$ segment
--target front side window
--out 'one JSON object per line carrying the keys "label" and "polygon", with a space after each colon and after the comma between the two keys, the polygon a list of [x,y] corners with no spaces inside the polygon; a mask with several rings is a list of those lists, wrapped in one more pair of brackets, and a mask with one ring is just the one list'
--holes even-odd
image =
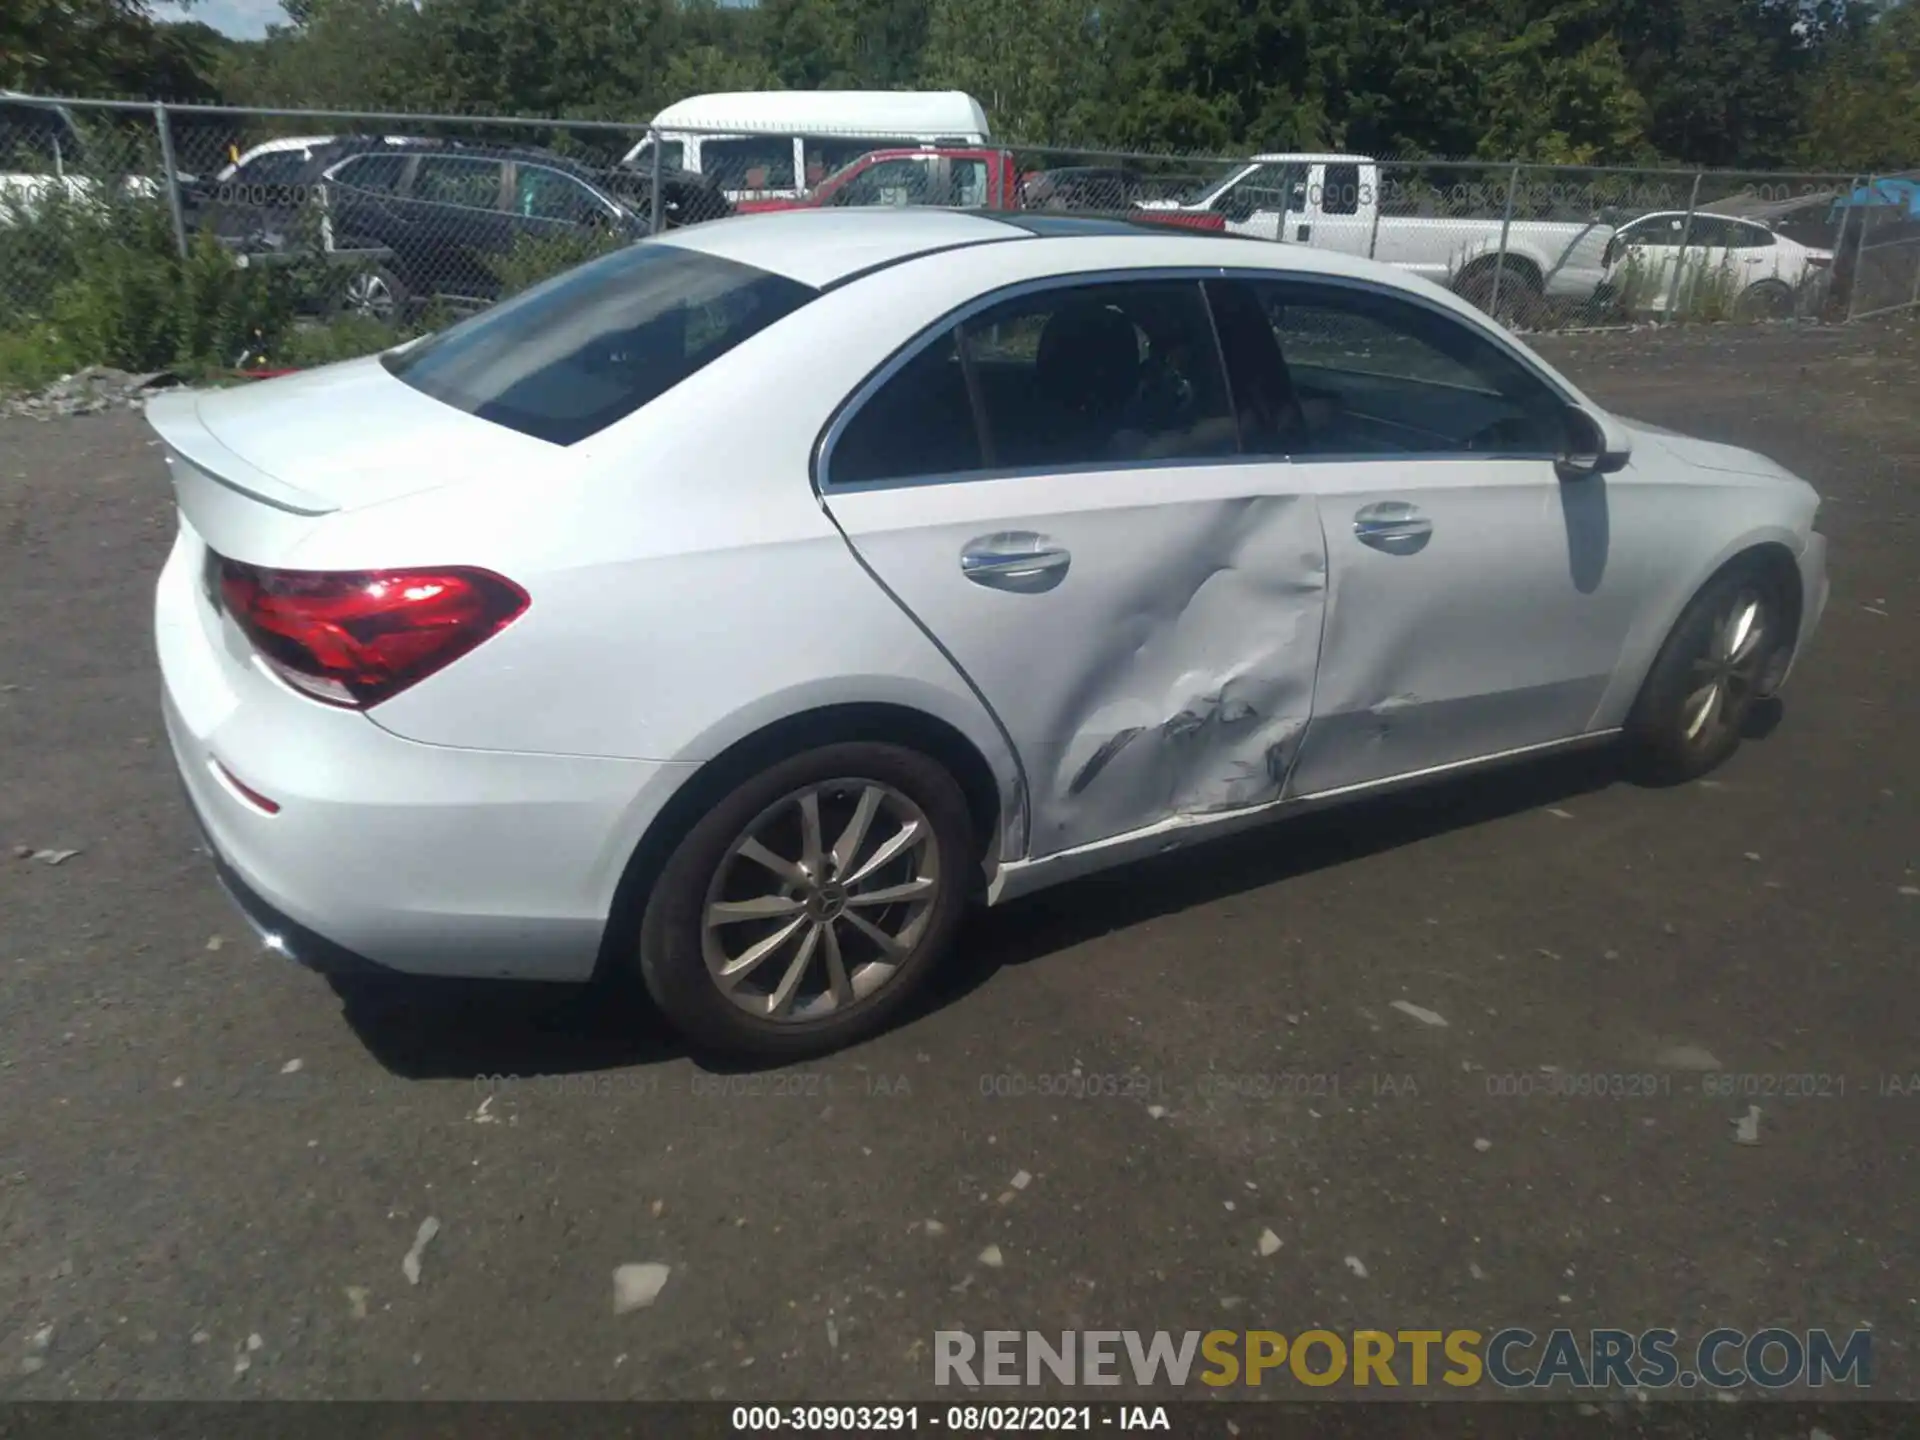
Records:
{"label": "front side window", "polygon": [[959,324],[922,349],[859,408],[834,445],[828,478],[835,486],[944,477],[976,471],[1055,470],[1231,456],[1239,445],[1201,287],[1195,282],[1114,282],[1052,289],[1007,300]]}
{"label": "front side window", "polygon": [[1306,187],[1304,167],[1296,164],[1261,164],[1221,193],[1212,208],[1223,213],[1249,215],[1258,212],[1276,212],[1301,211],[1305,209]]}
{"label": "front side window", "polygon": [[499,204],[502,168],[500,162],[475,157],[429,156],[419,160],[412,187],[413,198],[427,202],[475,209],[496,210]]}
{"label": "front side window", "polygon": [[667,244],[642,243],[569,270],[407,349],[382,357],[386,369],[413,388],[471,415],[555,444],[570,445],[629,415],[818,295],[813,287],[742,264]]}
{"label": "front side window", "polygon": [[521,165],[516,169],[514,213],[525,218],[576,223],[584,223],[605,213],[605,207],[590,189],[574,177],[542,166]]}
{"label": "front side window", "polygon": [[281,151],[260,156],[242,165],[232,178],[247,185],[275,185],[290,184],[296,180],[308,162],[308,154],[302,151]]}
{"label": "front side window", "polygon": [[1775,241],[1774,233],[1762,227],[1748,224],[1741,224],[1733,227],[1732,245],[1736,248],[1747,250],[1756,250],[1774,247]]}
{"label": "front side window", "polygon": [[347,161],[331,172],[332,178],[342,185],[379,194],[393,194],[399,189],[406,163],[405,156],[385,154],[366,154]]}
{"label": "front side window", "polygon": [[1271,394],[1279,411],[1275,445],[1288,454],[1357,457],[1458,453],[1553,456],[1565,446],[1565,403],[1538,375],[1502,347],[1451,315],[1379,291],[1305,281],[1243,281],[1268,323],[1274,344],[1269,349],[1222,318],[1222,341],[1233,367],[1235,394]]}
{"label": "front side window", "polygon": [[961,208],[980,208],[988,205],[990,188],[989,167],[985,161],[976,159],[955,159],[950,162],[951,205]]}
{"label": "front side window", "polygon": [[1638,247],[1671,248],[1680,246],[1686,218],[1680,215],[1657,215],[1633,222],[1618,231],[1627,244]]}
{"label": "front side window", "polygon": [[868,206],[902,206],[928,203],[930,197],[932,160],[928,158],[897,158],[878,162],[859,172],[837,190],[833,197],[833,204],[861,207]]}
{"label": "front side window", "polygon": [[789,137],[761,136],[705,141],[702,146],[702,170],[716,179],[724,189],[749,191],[794,188],[794,143]]}

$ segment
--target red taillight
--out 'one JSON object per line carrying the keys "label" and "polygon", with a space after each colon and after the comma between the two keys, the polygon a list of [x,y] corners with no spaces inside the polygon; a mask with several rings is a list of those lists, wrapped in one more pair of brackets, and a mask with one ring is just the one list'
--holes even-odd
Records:
{"label": "red taillight", "polygon": [[517,618],[531,603],[522,588],[491,572],[464,566],[353,572],[276,570],[219,560],[219,591],[222,604],[271,668],[293,686],[321,701],[350,708],[367,708],[389,698],[464,655]]}

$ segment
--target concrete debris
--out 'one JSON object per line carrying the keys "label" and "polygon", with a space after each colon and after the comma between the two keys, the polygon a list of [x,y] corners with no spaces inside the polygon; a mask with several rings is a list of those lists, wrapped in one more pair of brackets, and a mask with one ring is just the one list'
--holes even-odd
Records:
{"label": "concrete debris", "polygon": [[299,1072],[303,1067],[303,1060],[297,1057],[287,1061],[281,1066],[280,1074],[291,1074]]}
{"label": "concrete debris", "polygon": [[1437,1027],[1447,1027],[1448,1021],[1438,1013],[1404,1000],[1393,1000],[1390,1007],[1426,1025]]}
{"label": "concrete debris", "polygon": [[1492,1147],[1492,1142],[1484,1138],[1476,1138],[1473,1143],[1473,1146],[1476,1151],[1483,1153],[1490,1151]]}
{"label": "concrete debris", "polygon": [[91,366],[57,380],[36,393],[0,396],[0,416],[14,416],[43,420],[139,407],[152,391],[177,385],[177,378],[166,372],[138,375],[107,366]]}
{"label": "concrete debris", "polygon": [[81,853],[79,849],[36,849],[31,851],[27,858],[53,866],[59,865]]}
{"label": "concrete debris", "polygon": [[1001,1250],[996,1244],[990,1244],[980,1252],[979,1259],[980,1263],[990,1268],[1000,1268],[1004,1262]]}
{"label": "concrete debris", "polygon": [[936,1219],[927,1219],[924,1223],[925,1232],[931,1236],[942,1236],[946,1231],[944,1224]]}
{"label": "concrete debris", "polygon": [[356,1319],[365,1319],[368,1313],[367,1302],[370,1292],[366,1287],[356,1286],[346,1286],[344,1292],[348,1301],[352,1317]]}
{"label": "concrete debris", "polygon": [[1009,1183],[1015,1191],[1024,1191],[1033,1179],[1030,1173],[1023,1169],[1016,1172]]}
{"label": "concrete debris", "polygon": [[622,1315],[652,1306],[660,1294],[670,1274],[670,1266],[655,1262],[619,1265],[613,1273],[615,1315]]}
{"label": "concrete debris", "polygon": [[1368,1277],[1368,1269],[1357,1256],[1346,1256],[1344,1262],[1349,1270],[1358,1278],[1364,1279]]}
{"label": "concrete debris", "polygon": [[1745,1116],[1739,1117],[1730,1122],[1734,1127],[1733,1141],[1737,1144],[1752,1146],[1760,1144],[1759,1129],[1761,1110],[1759,1106],[1750,1106]]}
{"label": "concrete debris", "polygon": [[1260,1256],[1269,1257],[1279,1251],[1283,1245],[1282,1240],[1269,1228],[1263,1228],[1258,1240],[1258,1249]]}
{"label": "concrete debris", "polygon": [[427,1246],[439,1232],[440,1222],[434,1217],[429,1216],[420,1223],[414,1243],[403,1258],[402,1265],[403,1273],[409,1284],[418,1286],[420,1280],[422,1256]]}
{"label": "concrete debris", "polygon": [[1150,1119],[1159,1119],[1164,1117],[1167,1113],[1166,1107],[1159,1105],[1152,1105],[1147,1108],[1147,1113]]}

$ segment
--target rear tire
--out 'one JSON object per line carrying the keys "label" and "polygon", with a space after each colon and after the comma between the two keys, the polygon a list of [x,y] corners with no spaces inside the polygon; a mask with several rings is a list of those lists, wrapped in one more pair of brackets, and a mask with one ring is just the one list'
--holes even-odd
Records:
{"label": "rear tire", "polygon": [[1795,312],[1796,298],[1793,290],[1783,282],[1775,280],[1765,280],[1748,287],[1739,297],[1736,306],[1736,319],[1747,322],[1790,318]]}
{"label": "rear tire", "polygon": [[960,786],[941,765],[917,751],[883,742],[829,744],[794,755],[742,781],[684,836],[668,858],[653,888],[640,927],[637,966],[660,1011],[689,1039],[715,1052],[758,1062],[789,1062],[824,1054],[881,1031],[914,999],[951,943],[971,890],[976,857],[969,809]]}
{"label": "rear tire", "polygon": [[[1505,326],[1523,326],[1538,314],[1542,304],[1541,284],[1539,278],[1530,268],[1510,261],[1482,262],[1468,269],[1455,284],[1455,292]],[[1499,295],[1495,314],[1494,279],[1499,272]]]}
{"label": "rear tire", "polygon": [[1656,783],[1681,783],[1705,775],[1735,753],[1755,703],[1764,696],[1777,654],[1792,639],[1786,632],[1789,609],[1776,581],[1754,565],[1741,563],[1724,571],[1703,587],[1679,618],[1650,670],[1624,728],[1643,775]]}

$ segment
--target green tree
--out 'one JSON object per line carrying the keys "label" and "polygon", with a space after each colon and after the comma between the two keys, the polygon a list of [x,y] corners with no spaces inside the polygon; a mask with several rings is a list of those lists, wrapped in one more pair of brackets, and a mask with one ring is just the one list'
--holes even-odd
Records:
{"label": "green tree", "polygon": [[1807,129],[1800,148],[1803,161],[1818,167],[1882,172],[1920,166],[1920,5],[1906,0],[1847,38],[1826,56],[1810,88]]}

